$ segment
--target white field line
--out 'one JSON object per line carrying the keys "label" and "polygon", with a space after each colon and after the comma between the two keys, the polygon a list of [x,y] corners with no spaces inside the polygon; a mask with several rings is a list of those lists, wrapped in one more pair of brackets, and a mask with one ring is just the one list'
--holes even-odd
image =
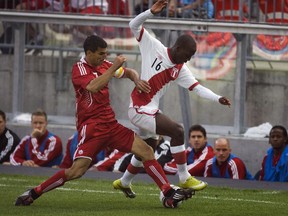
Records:
{"label": "white field line", "polygon": [[[215,200],[234,201],[243,202],[247,202],[252,203],[250,202],[257,203],[263,203],[267,204],[276,205],[288,206],[288,203],[282,203],[269,201],[259,200],[244,199],[232,198],[221,198],[205,196],[198,195],[195,197],[192,198],[195,199],[206,199]],[[82,190],[84,189],[65,188],[57,188],[57,190],[68,191],[79,192],[98,193],[112,194],[121,193],[121,192],[110,191],[98,190],[92,190],[88,189]],[[15,185],[1,184],[0,183],[0,187],[15,187]],[[156,193],[144,194],[139,194],[138,192],[138,195],[145,195],[154,196],[158,196],[160,195]],[[32,188],[30,187],[25,187],[28,188]]]}

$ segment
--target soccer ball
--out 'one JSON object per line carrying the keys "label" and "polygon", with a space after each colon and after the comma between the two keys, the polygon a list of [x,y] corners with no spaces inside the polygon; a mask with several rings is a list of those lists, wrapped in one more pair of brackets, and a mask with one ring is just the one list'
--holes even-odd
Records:
{"label": "soccer ball", "polygon": [[[173,207],[167,203],[167,199],[162,192],[161,190],[160,193],[160,197],[159,195],[160,201],[165,208],[175,208],[179,207],[182,203],[184,201],[180,201],[174,204],[174,207]],[[171,184],[171,187],[175,190],[180,189],[180,187],[176,186]]]}

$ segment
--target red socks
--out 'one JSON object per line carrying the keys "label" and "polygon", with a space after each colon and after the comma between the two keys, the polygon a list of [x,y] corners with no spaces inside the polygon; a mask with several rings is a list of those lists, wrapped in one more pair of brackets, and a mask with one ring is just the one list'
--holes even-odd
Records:
{"label": "red socks", "polygon": [[42,194],[58,187],[64,185],[64,184],[66,181],[65,170],[62,170],[58,172],[35,188],[34,187],[35,192],[39,195],[43,195]]}

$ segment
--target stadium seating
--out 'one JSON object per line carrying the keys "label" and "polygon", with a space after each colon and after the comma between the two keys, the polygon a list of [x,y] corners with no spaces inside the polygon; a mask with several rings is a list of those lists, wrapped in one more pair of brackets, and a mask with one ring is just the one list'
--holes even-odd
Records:
{"label": "stadium seating", "polygon": [[[206,79],[217,79],[223,76],[231,71],[233,63],[233,61],[236,57],[236,41],[234,37],[231,33],[227,32],[212,32],[200,38],[198,34],[198,42],[200,49],[196,52],[202,57],[200,58],[196,57],[197,61],[192,67],[197,68],[202,74],[200,75]],[[239,7],[239,0],[213,0],[215,11],[215,20],[220,21],[239,22],[248,21],[244,15],[248,13],[248,9],[247,5],[243,1],[243,5],[241,9]],[[202,51],[202,47],[206,47],[206,50]]]}
{"label": "stadium seating", "polygon": [[246,18],[244,16],[245,13],[248,13],[248,8],[245,2],[243,1],[242,9],[240,11],[239,3],[240,5],[240,0],[213,0],[213,2],[215,9],[215,17],[217,20],[221,20],[240,21],[246,20]]}
{"label": "stadium seating", "polygon": [[[243,14],[248,12],[248,8],[246,4],[243,4],[242,10],[240,10],[239,5],[239,0],[213,0],[213,2],[215,9],[215,19],[223,21],[223,20],[228,21],[247,21],[247,20],[243,15]],[[234,40],[233,35],[230,33],[220,33],[217,32],[213,33],[209,33],[206,39],[208,45],[211,46],[221,47],[222,46],[228,45],[231,40]],[[240,16],[241,14],[242,18]]]}
{"label": "stadium seating", "polygon": [[[273,0],[258,0],[260,16],[263,17],[263,21],[268,23],[288,25],[288,0],[278,0],[277,3]],[[279,51],[284,50],[287,48],[288,44],[288,37],[286,36],[276,36],[259,34],[256,39],[257,45],[266,49],[269,51]]]}

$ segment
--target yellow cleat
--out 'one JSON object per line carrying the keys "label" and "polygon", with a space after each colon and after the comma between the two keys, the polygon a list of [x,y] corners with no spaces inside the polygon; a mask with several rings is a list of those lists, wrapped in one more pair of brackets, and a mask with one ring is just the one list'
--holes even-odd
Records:
{"label": "yellow cleat", "polygon": [[185,189],[190,188],[191,188],[196,191],[198,191],[202,190],[206,188],[208,184],[207,183],[197,179],[191,176],[185,181],[187,182],[183,183],[180,183],[179,185],[180,187]]}
{"label": "yellow cleat", "polygon": [[119,190],[121,190],[124,194],[126,197],[131,198],[135,198],[136,196],[136,195],[132,190],[131,185],[127,186],[129,187],[124,187],[122,184],[120,179],[118,179],[114,181],[113,184],[114,189]]}

